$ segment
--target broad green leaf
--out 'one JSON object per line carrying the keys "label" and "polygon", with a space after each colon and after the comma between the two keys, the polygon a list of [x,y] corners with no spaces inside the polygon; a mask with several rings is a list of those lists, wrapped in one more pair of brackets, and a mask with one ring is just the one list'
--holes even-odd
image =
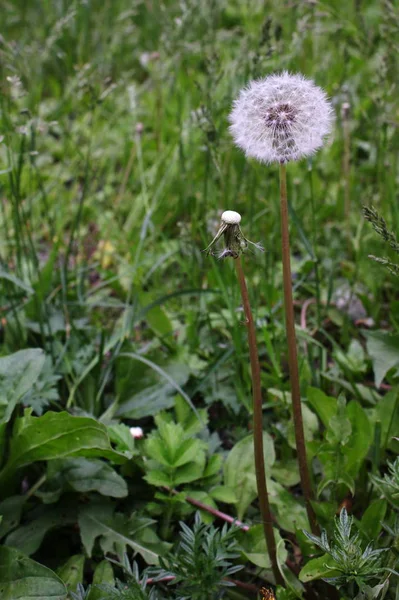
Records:
{"label": "broad green leaf", "polygon": [[115,585],[115,581],[112,566],[108,560],[104,560],[99,563],[95,569],[93,577],[93,586],[90,591],[88,600],[104,600],[104,592],[96,586],[103,584]]}
{"label": "broad green leaf", "polygon": [[387,509],[387,501],[384,499],[379,499],[368,506],[362,517],[359,527],[360,530],[363,534],[368,542],[376,540],[380,533]]}
{"label": "broad green leaf", "polygon": [[0,548],[0,596],[1,600],[65,600],[67,593],[65,586],[59,577],[52,571],[46,567],[32,560],[16,549],[2,546]]}
{"label": "broad green leaf", "polygon": [[326,435],[326,439],[329,443],[334,445],[339,444],[346,445],[350,437],[352,432],[352,428],[349,419],[347,419],[345,415],[336,415],[331,418],[328,429]]}
{"label": "broad green leaf", "polygon": [[[238,519],[242,519],[248,507],[257,496],[253,440],[253,436],[251,435],[244,438],[237,443],[230,452],[225,462],[224,469],[224,484],[234,490],[237,496],[237,502],[235,503]],[[275,452],[272,438],[265,431],[263,437],[266,472],[268,472],[275,460]]]}
{"label": "broad green leaf", "polygon": [[2,516],[2,520],[0,524],[0,540],[8,533],[19,525],[21,517],[22,511],[23,506],[27,499],[23,496],[11,496],[0,503],[0,515]]}
{"label": "broad green leaf", "polygon": [[[217,510],[217,505],[213,498],[207,492],[198,490],[194,490],[186,489],[183,495],[184,499],[186,495],[200,502]],[[210,524],[214,522],[215,517],[207,511],[199,508],[192,507],[193,510],[199,510],[201,516],[201,520],[205,523]],[[184,508],[188,507],[187,506],[187,501],[185,501],[186,505]],[[186,514],[189,511],[185,510]]]}
{"label": "broad green leaf", "polygon": [[164,308],[153,302],[152,294],[146,292],[139,293],[139,302],[143,307],[142,311],[148,324],[157,337],[163,337],[168,336],[167,339],[171,345],[174,345],[174,341],[171,335],[174,331],[174,327]]}
{"label": "broad green leaf", "polygon": [[342,483],[346,486],[353,496],[355,495],[355,482],[353,478],[348,473],[344,472],[340,472],[338,475],[337,479],[337,483]]}
{"label": "broad green leaf", "polygon": [[397,389],[393,389],[383,396],[376,406],[375,409],[375,420],[379,420],[381,423],[381,447],[385,449],[389,447],[392,442],[392,438],[399,430],[399,392]]}
{"label": "broad green leaf", "polygon": [[105,583],[114,584],[114,577],[113,570],[112,566],[108,560],[104,560],[99,563],[95,569],[93,577],[93,584],[100,584]]}
{"label": "broad green leaf", "polygon": [[317,489],[317,497],[321,496],[322,492],[326,489],[331,485],[335,486],[341,483],[345,485],[353,496],[355,493],[355,482],[353,478],[349,474],[344,471],[340,470],[341,471],[336,472],[336,478],[328,478],[328,477],[324,479],[318,484]]}
{"label": "broad green leaf", "polygon": [[353,339],[350,343],[347,353],[345,353],[340,350],[336,350],[334,353],[335,358],[339,364],[343,366],[347,372],[348,369],[351,373],[357,374],[364,373],[367,369],[367,364],[365,358],[365,353],[363,348],[361,344],[357,339]]}
{"label": "broad green leaf", "polygon": [[7,423],[16,405],[32,387],[38,378],[45,362],[45,355],[42,349],[36,348],[32,349],[22,350],[8,356],[0,358],[0,423]]}
{"label": "broad green leaf", "polygon": [[328,427],[330,421],[332,417],[336,414],[337,410],[337,402],[336,398],[327,395],[321,390],[317,388],[309,387],[307,389],[307,398],[310,405],[314,410],[317,414],[325,427]]}
{"label": "broad green leaf", "polygon": [[141,555],[148,564],[157,564],[159,555],[163,553],[167,546],[157,538],[155,534],[142,526],[128,520],[120,513],[114,513],[114,508],[109,502],[94,502],[81,508],[79,516],[79,526],[83,545],[88,556],[91,557],[95,541],[99,538],[101,546],[104,552],[111,552],[121,556],[128,546]]}
{"label": "broad green leaf", "polygon": [[366,331],[364,334],[367,340],[367,351],[371,358],[373,365],[376,387],[379,388],[381,383],[385,376],[391,368],[399,366],[399,334],[394,335],[383,331]]}
{"label": "broad green leaf", "polygon": [[130,398],[120,406],[116,412],[116,416],[132,419],[140,419],[144,417],[153,416],[164,410],[174,407],[174,395],[176,391],[174,387],[168,383],[161,383],[147,388],[139,392]]}
{"label": "broad green leaf", "polygon": [[[255,565],[262,568],[267,569],[271,569],[271,564],[265,540],[264,530],[262,525],[254,525],[246,532],[240,533],[241,549],[245,558]],[[282,539],[277,529],[274,529],[274,533],[276,544],[277,545]],[[287,552],[282,542],[282,554],[283,563],[287,558]]]}
{"label": "broad green leaf", "polygon": [[44,538],[47,532],[58,527],[75,524],[76,520],[76,510],[73,504],[69,507],[65,498],[65,502],[55,507],[40,506],[28,516],[29,522],[22,525],[10,533],[6,539],[6,544],[16,548],[28,555],[32,555],[39,549]]}
{"label": "broad green leaf", "polygon": [[293,459],[283,461],[277,461],[273,466],[271,470],[271,474],[274,479],[283,485],[289,487],[297,485],[300,481],[300,477],[298,465],[297,460]]}
{"label": "broad green leaf", "polygon": [[346,445],[352,433],[352,426],[350,421],[347,416],[346,399],[341,395],[337,401],[337,413],[330,419],[326,434],[326,440],[334,446],[338,444],[342,445]]}
{"label": "broad green leaf", "polygon": [[237,501],[237,495],[233,489],[225,485],[224,486],[220,485],[222,486],[217,486],[213,488],[209,492],[212,498],[219,502],[235,504]]}
{"label": "broad green leaf", "polygon": [[269,499],[273,512],[277,513],[277,520],[281,528],[294,534],[296,529],[309,529],[309,524],[305,507],[295,497],[295,496],[278,483],[272,480],[268,480],[267,485],[268,485]]}
{"label": "broad green leaf", "polygon": [[122,423],[114,424],[107,427],[108,434],[112,443],[115,444],[115,450],[123,454],[130,460],[137,452],[135,448],[134,438],[133,437],[128,426]]}
{"label": "broad green leaf", "polygon": [[335,564],[333,559],[328,555],[326,554],[320,557],[312,559],[301,569],[299,576],[300,581],[304,582],[304,583],[318,579],[336,577],[340,575],[340,571],[334,569]]}
{"label": "broad green leaf", "polygon": [[175,403],[175,396],[179,389],[186,384],[190,373],[188,368],[184,365],[174,364],[164,369],[164,376],[154,373],[160,381],[138,392],[122,403],[116,412],[116,416],[134,419],[139,419],[144,417],[157,415],[161,411],[173,407]]}
{"label": "broad green leaf", "polygon": [[367,455],[370,446],[372,442],[373,433],[371,424],[365,411],[357,401],[353,400],[347,405],[346,413],[352,427],[352,433],[346,445],[342,449],[343,454],[347,457],[345,468],[349,475],[356,476],[357,473],[364,459]]}
{"label": "broad green leaf", "polygon": [[72,458],[57,462],[56,466],[64,479],[74,490],[82,493],[86,493],[92,491],[96,491],[101,494],[108,497],[122,498],[127,496],[128,490],[125,480],[107,463],[98,459],[89,459],[80,457],[78,458]]}
{"label": "broad green leaf", "polygon": [[79,554],[71,556],[63,566],[59,569],[57,574],[64,583],[69,591],[75,592],[78,584],[83,582],[83,576],[85,559],[84,555]]}
{"label": "broad green leaf", "polygon": [[103,457],[122,464],[126,460],[124,456],[112,450],[105,426],[90,418],[72,416],[65,412],[57,413],[49,411],[41,417],[26,416],[17,419],[10,445],[10,451],[7,464],[0,473],[0,487],[18,469],[36,461],[78,456],[95,457]]}
{"label": "broad green leaf", "polygon": [[[305,403],[302,403],[302,410],[303,424],[305,439],[308,443],[312,440],[317,433],[319,429],[319,423],[317,417],[310,409]],[[287,434],[287,440],[292,449],[296,449],[296,443],[294,422],[292,418],[288,423]]]}

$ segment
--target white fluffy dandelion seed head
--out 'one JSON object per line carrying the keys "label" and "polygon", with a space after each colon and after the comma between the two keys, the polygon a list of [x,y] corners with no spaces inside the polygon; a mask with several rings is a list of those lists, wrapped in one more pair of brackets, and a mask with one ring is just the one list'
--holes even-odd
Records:
{"label": "white fluffy dandelion seed head", "polygon": [[229,119],[231,124],[230,129],[236,144],[249,156],[266,163],[275,162],[286,162],[299,159],[312,154],[323,145],[324,137],[332,131],[333,113],[331,105],[324,91],[312,82],[301,75],[284,72],[251,82],[242,90],[234,103]]}
{"label": "white fluffy dandelion seed head", "polygon": [[237,225],[239,224],[241,220],[241,216],[238,212],[230,210],[226,210],[221,216],[221,221],[228,225]]}

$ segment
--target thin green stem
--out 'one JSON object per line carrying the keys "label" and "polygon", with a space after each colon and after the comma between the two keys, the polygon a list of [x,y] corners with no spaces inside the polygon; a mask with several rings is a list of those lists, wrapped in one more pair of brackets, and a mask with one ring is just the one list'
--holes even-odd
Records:
{"label": "thin green stem", "polygon": [[288,223],[288,210],[286,176],[286,164],[280,164],[280,201],[281,223],[284,302],[285,309],[286,331],[288,347],[288,362],[290,379],[296,446],[301,482],[309,521],[312,532],[317,535],[319,531],[315,514],[311,502],[314,498],[307,461],[302,412],[298,364],[295,329],[290,257],[290,247]]}
{"label": "thin green stem", "polygon": [[263,441],[262,408],[261,378],[254,322],[252,314],[246,282],[242,267],[241,259],[237,257],[234,261],[240,288],[242,300],[246,321],[252,378],[253,404],[253,421],[255,464],[257,485],[259,502],[265,537],[273,572],[276,582],[280,585],[284,583],[278,566],[272,516],[269,502],[264,457]]}
{"label": "thin green stem", "polygon": [[33,496],[40,487],[44,484],[47,479],[47,474],[43,474],[39,479],[27,492],[25,496],[26,500]]}

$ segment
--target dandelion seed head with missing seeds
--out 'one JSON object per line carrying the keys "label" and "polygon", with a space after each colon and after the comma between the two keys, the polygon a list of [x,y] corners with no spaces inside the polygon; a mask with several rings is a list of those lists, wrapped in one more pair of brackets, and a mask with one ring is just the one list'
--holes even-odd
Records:
{"label": "dandelion seed head with missing seeds", "polygon": [[204,251],[211,255],[212,253],[211,249],[222,236],[224,240],[224,247],[217,255],[219,259],[231,257],[232,258],[238,258],[248,247],[250,245],[261,251],[265,251],[261,244],[252,242],[245,237],[240,227],[241,217],[240,213],[232,210],[225,210],[221,216],[221,223],[217,232],[212,241]]}
{"label": "dandelion seed head with missing seeds", "polygon": [[333,111],[325,92],[310,80],[298,74],[292,75],[286,72],[250,82],[246,88],[242,89],[229,116],[231,133],[237,146],[243,150],[247,156],[255,158],[264,163],[293,161],[312,154],[323,145],[324,139],[331,131],[333,120]]}

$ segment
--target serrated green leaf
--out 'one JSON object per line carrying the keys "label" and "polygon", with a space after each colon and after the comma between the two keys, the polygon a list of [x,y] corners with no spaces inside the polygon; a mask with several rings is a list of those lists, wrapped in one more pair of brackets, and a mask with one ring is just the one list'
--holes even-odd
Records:
{"label": "serrated green leaf", "polygon": [[114,508],[110,503],[104,502],[94,502],[81,508],[78,519],[82,541],[87,554],[90,558],[95,541],[99,538],[101,546],[104,552],[111,552],[121,556],[128,546],[136,552],[140,554],[148,564],[158,564],[158,558],[165,550],[167,546],[151,533],[136,523],[132,525],[121,513],[115,513]]}
{"label": "serrated green leaf", "polygon": [[177,468],[173,476],[174,486],[178,486],[183,484],[192,482],[202,478],[205,462],[205,456],[203,452],[197,456],[197,462],[191,462]]}
{"label": "serrated green leaf", "polygon": [[173,484],[173,480],[171,475],[164,471],[156,469],[151,469],[147,475],[143,478],[151,485],[162,487],[171,487]]}

